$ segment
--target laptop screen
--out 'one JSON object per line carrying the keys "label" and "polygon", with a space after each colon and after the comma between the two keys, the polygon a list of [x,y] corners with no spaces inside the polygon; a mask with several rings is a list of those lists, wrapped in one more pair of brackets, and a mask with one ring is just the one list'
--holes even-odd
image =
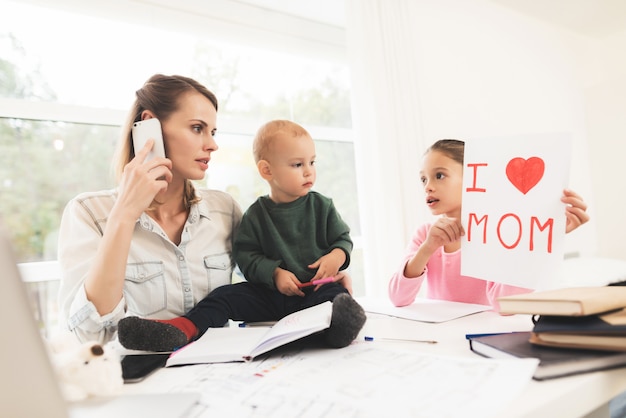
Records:
{"label": "laptop screen", "polygon": [[32,310],[33,304],[19,273],[12,247],[0,227],[0,316],[3,320],[3,342],[0,346],[0,417],[91,418],[112,417],[119,418],[147,416],[154,418],[170,418],[196,416],[204,407],[198,402],[201,394],[180,392],[174,393],[151,393],[131,395],[123,395],[111,398],[95,398],[75,403],[67,403],[63,397],[43,339],[39,330]]}
{"label": "laptop screen", "polygon": [[12,247],[5,234],[0,233],[0,312],[0,316],[3,320],[3,342],[0,346],[0,377],[2,381],[0,393],[0,405],[2,416],[21,417],[68,417],[67,406],[62,396],[46,349],[32,311],[32,301],[21,279]]}

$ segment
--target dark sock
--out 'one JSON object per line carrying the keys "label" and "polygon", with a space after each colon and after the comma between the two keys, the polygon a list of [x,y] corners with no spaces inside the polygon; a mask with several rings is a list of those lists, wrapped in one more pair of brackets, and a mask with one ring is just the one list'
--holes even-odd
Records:
{"label": "dark sock", "polygon": [[325,331],[324,336],[327,344],[335,348],[341,348],[350,344],[357,336],[366,321],[366,316],[362,307],[347,293],[343,293],[336,296],[333,301],[331,321],[330,327]]}
{"label": "dark sock", "polygon": [[137,317],[126,317],[119,321],[118,326],[118,338],[121,345],[128,349],[138,350],[155,351],[161,352],[166,351],[173,351],[187,344],[196,336],[198,331],[196,326],[188,319],[184,317],[179,317],[169,320],[158,320],[144,319]]}

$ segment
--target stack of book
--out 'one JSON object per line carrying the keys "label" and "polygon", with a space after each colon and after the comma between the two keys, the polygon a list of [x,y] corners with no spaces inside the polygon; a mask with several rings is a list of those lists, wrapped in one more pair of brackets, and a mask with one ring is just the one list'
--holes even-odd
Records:
{"label": "stack of book", "polygon": [[527,314],[532,315],[534,326],[531,332],[517,333],[508,333],[474,338],[470,340],[470,350],[487,357],[514,357],[523,358],[530,357],[539,358],[540,362],[534,378],[540,380],[610,368],[626,366],[626,286],[600,286],[598,287],[581,287],[557,289],[503,297],[499,298],[500,312],[504,314]]}
{"label": "stack of book", "polygon": [[502,314],[530,314],[535,316],[535,322],[530,341],[539,345],[615,351],[626,351],[626,286],[602,286],[600,287],[575,287],[516,295],[498,298]]}

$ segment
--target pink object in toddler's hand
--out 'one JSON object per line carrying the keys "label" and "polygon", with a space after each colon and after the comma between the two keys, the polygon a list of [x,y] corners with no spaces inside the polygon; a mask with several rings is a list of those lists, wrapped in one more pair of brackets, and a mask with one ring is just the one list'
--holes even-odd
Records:
{"label": "pink object in toddler's hand", "polygon": [[308,282],[303,283],[299,283],[298,286],[300,288],[311,286],[320,285],[324,284],[331,283],[334,281],[334,277],[328,277],[321,279],[315,280]]}

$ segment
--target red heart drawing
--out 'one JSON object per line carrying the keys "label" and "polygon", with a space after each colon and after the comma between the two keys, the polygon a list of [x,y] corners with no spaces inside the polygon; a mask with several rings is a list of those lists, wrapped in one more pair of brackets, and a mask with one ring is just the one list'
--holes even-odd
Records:
{"label": "red heart drawing", "polygon": [[506,168],[506,174],[510,182],[519,190],[524,194],[525,194],[537,184],[541,179],[543,177],[545,165],[543,160],[538,157],[531,157],[527,160],[520,157],[516,157],[509,161]]}

